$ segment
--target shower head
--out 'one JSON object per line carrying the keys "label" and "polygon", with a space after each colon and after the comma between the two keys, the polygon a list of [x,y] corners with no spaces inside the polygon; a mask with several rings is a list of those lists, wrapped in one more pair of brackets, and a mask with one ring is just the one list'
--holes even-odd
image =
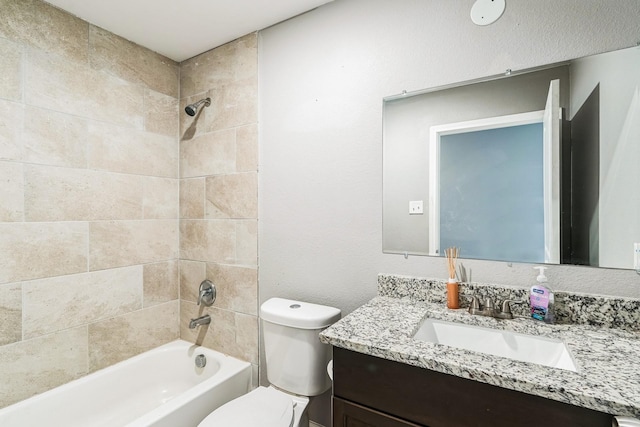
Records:
{"label": "shower head", "polygon": [[205,107],[206,107],[210,106],[211,102],[211,98],[207,97],[185,107],[185,112],[190,116],[195,116],[199,108],[203,103]]}

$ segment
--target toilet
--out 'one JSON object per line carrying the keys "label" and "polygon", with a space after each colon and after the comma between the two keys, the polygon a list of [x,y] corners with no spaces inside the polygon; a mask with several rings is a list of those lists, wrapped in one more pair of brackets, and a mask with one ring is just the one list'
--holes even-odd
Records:
{"label": "toilet", "polygon": [[260,311],[263,333],[267,377],[270,383],[268,387],[261,386],[250,392],[223,405],[211,413],[200,423],[198,427],[308,427],[309,423],[306,409],[309,402],[309,397],[320,395],[330,388],[331,381],[327,373],[327,365],[331,358],[331,347],[320,342],[318,335],[320,331],[340,319],[341,312],[338,308],[279,298],[271,298],[262,304]]}

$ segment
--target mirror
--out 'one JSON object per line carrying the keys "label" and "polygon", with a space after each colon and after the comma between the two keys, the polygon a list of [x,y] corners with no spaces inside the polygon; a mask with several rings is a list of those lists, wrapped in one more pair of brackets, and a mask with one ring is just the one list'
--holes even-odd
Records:
{"label": "mirror", "polygon": [[634,269],[634,243],[640,242],[640,53],[640,46],[519,72],[384,98],[383,126],[383,253],[441,256],[444,248],[454,246],[461,248],[461,257],[514,262],[555,263]]}

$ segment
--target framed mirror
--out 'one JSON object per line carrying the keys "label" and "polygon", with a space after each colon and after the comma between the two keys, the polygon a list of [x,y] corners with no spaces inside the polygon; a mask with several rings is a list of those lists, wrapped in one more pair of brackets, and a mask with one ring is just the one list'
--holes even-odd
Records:
{"label": "framed mirror", "polygon": [[568,264],[634,269],[634,244],[640,241],[640,46],[523,71],[384,98],[383,105],[383,252],[441,256],[444,248],[454,246],[461,248],[461,257],[514,262]]}

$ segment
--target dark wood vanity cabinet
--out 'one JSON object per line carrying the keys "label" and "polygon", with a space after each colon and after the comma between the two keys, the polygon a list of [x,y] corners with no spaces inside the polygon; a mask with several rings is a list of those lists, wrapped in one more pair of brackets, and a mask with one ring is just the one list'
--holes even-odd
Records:
{"label": "dark wood vanity cabinet", "polygon": [[556,427],[611,427],[612,415],[507,389],[375,357],[334,347],[333,427],[398,427],[417,426],[440,427],[501,427],[533,426]]}

